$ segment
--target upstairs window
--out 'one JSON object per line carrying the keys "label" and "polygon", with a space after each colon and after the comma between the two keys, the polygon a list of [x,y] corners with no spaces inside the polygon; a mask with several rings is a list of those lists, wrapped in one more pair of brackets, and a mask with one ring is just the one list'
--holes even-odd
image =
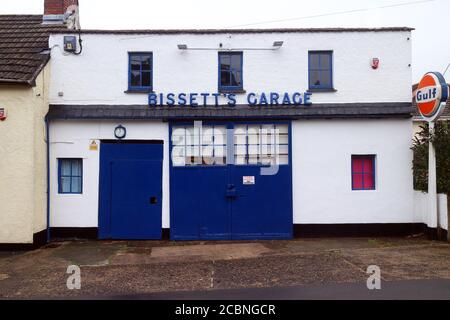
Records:
{"label": "upstairs window", "polygon": [[375,155],[352,155],[352,190],[375,190]]}
{"label": "upstairs window", "polygon": [[129,53],[129,85],[128,89],[134,91],[152,91],[152,77],[153,73],[152,68],[152,53]]}
{"label": "upstairs window", "polygon": [[243,52],[219,52],[219,91],[223,92],[226,91],[230,91],[230,92],[243,90],[243,75],[242,71],[243,57]]}
{"label": "upstairs window", "polygon": [[332,61],[332,51],[309,51],[309,89],[333,89]]}
{"label": "upstairs window", "polygon": [[58,171],[59,179],[58,188],[60,194],[82,194],[82,159],[59,159],[58,162],[59,169]]}

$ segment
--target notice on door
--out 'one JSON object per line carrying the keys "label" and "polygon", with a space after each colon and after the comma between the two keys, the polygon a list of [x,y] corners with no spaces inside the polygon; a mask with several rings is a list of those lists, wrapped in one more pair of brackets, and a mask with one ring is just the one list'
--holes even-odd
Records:
{"label": "notice on door", "polygon": [[244,176],[243,179],[243,185],[255,185],[255,176]]}

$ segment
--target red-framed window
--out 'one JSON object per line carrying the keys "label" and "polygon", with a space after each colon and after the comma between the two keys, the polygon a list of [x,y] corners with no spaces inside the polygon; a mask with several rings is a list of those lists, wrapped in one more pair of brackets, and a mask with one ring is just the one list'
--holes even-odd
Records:
{"label": "red-framed window", "polygon": [[375,155],[352,155],[352,190],[375,190]]}

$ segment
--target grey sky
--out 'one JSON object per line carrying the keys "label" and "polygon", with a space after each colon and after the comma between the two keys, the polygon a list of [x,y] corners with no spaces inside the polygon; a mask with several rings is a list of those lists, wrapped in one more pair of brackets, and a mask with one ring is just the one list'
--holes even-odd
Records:
{"label": "grey sky", "polygon": [[[225,1],[201,0],[80,0],[81,26],[85,29],[106,29],[215,28],[223,28],[262,22],[312,16],[338,12],[373,8],[420,1],[421,0],[316,0],[310,1],[288,0],[229,0]],[[447,34],[450,29],[450,0],[435,0],[410,5],[319,17],[245,26],[254,28],[291,27],[369,27],[406,26],[417,28],[413,33],[413,82],[417,82],[426,71],[443,71],[450,61],[450,39]],[[43,0],[0,0],[0,14],[41,14],[43,10]],[[450,83],[450,69],[445,76]]]}

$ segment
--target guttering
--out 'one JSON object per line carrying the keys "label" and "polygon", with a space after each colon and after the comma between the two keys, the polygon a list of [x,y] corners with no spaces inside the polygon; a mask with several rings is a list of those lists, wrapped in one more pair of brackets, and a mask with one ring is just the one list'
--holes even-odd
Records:
{"label": "guttering", "polygon": [[49,243],[51,239],[50,228],[50,139],[49,124],[49,120],[48,115],[45,116],[46,135],[46,139],[47,167],[47,224],[46,237],[47,243]]}

